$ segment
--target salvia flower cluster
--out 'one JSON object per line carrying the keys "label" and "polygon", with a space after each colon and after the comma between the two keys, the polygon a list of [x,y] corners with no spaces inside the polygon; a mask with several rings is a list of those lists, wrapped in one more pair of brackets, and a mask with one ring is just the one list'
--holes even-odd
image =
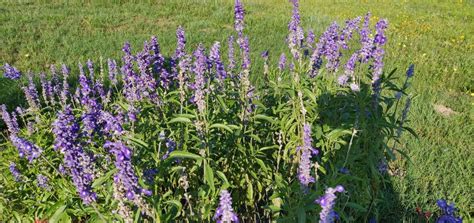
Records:
{"label": "salvia flower cluster", "polygon": [[[51,66],[49,73],[26,74],[27,82],[22,88],[29,108],[17,108],[10,113],[5,105],[0,106],[2,118],[7,128],[7,157],[0,156],[0,161],[8,161],[12,180],[26,188],[33,187],[45,194],[34,194],[33,198],[52,204],[64,204],[68,210],[63,213],[80,221],[90,219],[131,222],[136,221],[184,221],[251,222],[258,218],[270,221],[280,217],[294,221],[287,204],[303,204],[302,199],[315,199],[322,209],[319,214],[315,204],[309,212],[321,222],[334,222],[337,217],[336,193],[344,192],[344,187],[327,188],[324,195],[317,194],[319,188],[330,186],[328,181],[335,166],[344,167],[337,176],[346,175],[339,184],[352,184],[345,178],[358,174],[351,163],[340,164],[334,159],[337,151],[348,148],[346,140],[347,125],[331,123],[323,109],[331,108],[330,114],[338,117],[341,112],[356,124],[350,127],[370,126],[359,134],[387,132],[395,134],[380,139],[400,137],[407,119],[411,100],[407,98],[398,120],[391,123],[384,113],[373,110],[386,100],[379,100],[384,93],[384,62],[387,20],[378,20],[374,28],[370,27],[370,12],[365,16],[347,20],[343,27],[333,22],[320,36],[311,30],[304,32],[298,0],[291,0],[292,14],[288,24],[287,49],[283,52],[263,51],[258,58],[251,58],[252,39],[246,35],[244,22],[245,10],[241,0],[235,0],[234,15],[234,34],[224,42],[199,43],[192,50],[187,42],[185,29],[179,25],[176,32],[176,48],[171,56],[164,56],[156,36],[145,41],[142,48],[134,51],[128,42],[123,45],[121,59],[95,63],[91,60],[77,64],[75,68]],[[354,134],[354,143],[350,143],[364,160],[374,156],[363,153],[368,149],[381,153],[386,148],[360,139],[358,134]],[[330,106],[324,101],[327,96],[354,98],[365,97],[361,92],[371,92],[363,99],[372,101],[371,106],[354,105],[354,100],[345,102],[342,107],[336,99]],[[21,71],[5,63],[3,69],[5,78],[16,79],[21,78]],[[34,202],[12,198],[11,202],[20,202],[14,207],[26,207]],[[261,76],[265,81],[262,88],[252,82],[252,75]],[[263,61],[263,76],[257,73],[254,59]],[[378,162],[386,158],[380,155],[370,165],[367,169],[377,168]],[[409,83],[405,84],[396,100],[401,101]],[[411,66],[406,73],[407,80],[413,76],[415,67]],[[365,185],[371,196],[375,196],[378,189]],[[348,199],[359,196],[359,192],[347,191]],[[360,115],[372,122],[358,125]],[[392,131],[381,131],[388,126],[400,127]],[[69,83],[74,76],[78,77],[77,86]],[[445,211],[449,217],[454,211],[446,206]],[[1,193],[17,192],[18,188],[11,189]],[[39,77],[39,87],[35,83],[35,76]],[[279,61],[272,66],[272,58]],[[372,205],[369,200],[361,205]]]}

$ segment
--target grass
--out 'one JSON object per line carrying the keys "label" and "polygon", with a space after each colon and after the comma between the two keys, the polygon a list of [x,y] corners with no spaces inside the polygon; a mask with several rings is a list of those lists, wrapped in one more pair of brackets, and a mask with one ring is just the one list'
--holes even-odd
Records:
{"label": "grass", "polygon": [[[435,202],[437,198],[445,198],[456,203],[465,219],[470,219],[474,212],[473,201],[474,188],[473,173],[474,159],[472,138],[474,134],[473,111],[474,30],[472,26],[474,6],[472,2],[455,1],[449,2],[438,2],[421,0],[392,2],[386,1],[317,1],[301,0],[302,21],[305,28],[312,28],[318,36],[334,20],[341,24],[345,19],[372,12],[374,19],[383,17],[389,20],[389,42],[386,48],[387,55],[385,60],[387,70],[398,68],[404,71],[411,62],[417,66],[412,91],[417,96],[413,102],[410,117],[410,124],[420,138],[404,135],[401,147],[409,156],[410,160],[398,160],[390,164],[397,174],[391,178],[402,208],[395,219],[406,219],[414,213],[417,206],[427,210],[436,211]],[[100,57],[120,59],[123,42],[129,41],[136,50],[152,35],[158,36],[162,48],[168,55],[176,48],[175,31],[179,24],[185,27],[190,50],[202,41],[208,47],[215,41],[225,42],[232,31],[233,1],[204,0],[198,1],[170,0],[157,2],[142,4],[117,2],[113,4],[97,3],[40,4],[31,2],[19,3],[3,2],[0,6],[0,63],[7,62],[23,70],[48,70],[48,64],[65,63],[75,69],[77,62],[91,59],[98,62]],[[276,61],[279,55],[271,52],[282,52],[287,48],[284,42],[292,6],[285,1],[255,0],[244,2],[247,12],[245,32],[249,35],[254,61],[258,59],[258,53],[269,48],[271,60]],[[0,78],[0,104],[6,103],[11,106],[23,103],[18,85]],[[453,110],[454,114],[445,116],[435,109],[435,105],[442,105]],[[258,72],[253,72],[253,79],[259,80]],[[261,62],[255,62],[253,68],[260,67]]]}

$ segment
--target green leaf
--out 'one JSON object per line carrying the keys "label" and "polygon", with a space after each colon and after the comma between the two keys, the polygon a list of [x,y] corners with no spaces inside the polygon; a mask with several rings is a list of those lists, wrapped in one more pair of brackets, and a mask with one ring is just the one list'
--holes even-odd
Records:
{"label": "green leaf", "polygon": [[186,151],[174,151],[172,152],[171,152],[168,159],[173,158],[188,158],[198,160],[204,159],[200,156]]}
{"label": "green leaf", "polygon": [[170,204],[178,209],[177,210],[177,211],[174,217],[175,218],[177,218],[180,214],[182,209],[182,205],[181,202],[180,202],[176,200],[169,200],[164,203],[166,204]]}
{"label": "green leaf", "polygon": [[56,210],[54,214],[50,217],[48,222],[53,223],[58,222],[63,213],[67,206],[68,205],[59,205],[59,206]]}
{"label": "green leaf", "polygon": [[189,123],[193,122],[188,118],[184,117],[177,117],[172,119],[167,123],[169,124],[178,122],[179,123]]}
{"label": "green leaf", "polygon": [[232,133],[233,131],[230,127],[224,124],[222,124],[216,123],[218,124],[212,124],[210,127],[210,129],[217,128],[223,129]]}
{"label": "green leaf", "polygon": [[267,122],[273,123],[274,121],[274,119],[272,117],[260,114],[258,114],[254,116],[254,119],[259,119],[269,121]]}
{"label": "green leaf", "polygon": [[297,213],[298,219],[298,223],[305,223],[306,221],[306,213],[304,209],[302,208],[298,208]]}
{"label": "green leaf", "polygon": [[210,188],[213,192],[215,190],[214,181],[214,174],[212,169],[208,163],[208,162],[205,161],[204,164],[204,178],[207,183],[210,187]]}
{"label": "green leaf", "polygon": [[347,202],[346,206],[347,204],[347,206],[357,210],[361,212],[366,212],[367,210],[367,209],[360,205],[356,203],[352,202]]}
{"label": "green leaf", "polygon": [[217,176],[225,183],[222,185],[223,189],[225,189],[229,187],[230,185],[227,178],[226,177],[224,173],[220,171],[216,171]]}
{"label": "green leaf", "polygon": [[110,179],[112,175],[116,172],[116,169],[114,169],[108,172],[103,176],[98,178],[93,182],[92,187],[93,188],[97,188],[97,187],[102,185],[106,180]]}

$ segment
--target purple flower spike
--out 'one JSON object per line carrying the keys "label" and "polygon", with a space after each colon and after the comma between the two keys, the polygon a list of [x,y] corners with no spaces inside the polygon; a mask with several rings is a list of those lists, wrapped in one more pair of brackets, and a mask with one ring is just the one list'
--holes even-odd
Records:
{"label": "purple flower spike", "polygon": [[17,168],[16,169],[16,164],[14,162],[10,162],[9,169],[14,178],[16,182],[21,182],[22,175],[21,174]]}
{"label": "purple flower spike", "polygon": [[176,59],[178,59],[182,57],[186,54],[185,49],[186,42],[185,33],[184,29],[180,26],[179,26],[176,32],[177,42],[177,47],[174,55]]}
{"label": "purple flower spike", "polygon": [[132,153],[131,149],[121,142],[112,142],[108,141],[104,144],[104,148],[107,148],[115,157],[115,165],[118,171],[114,176],[114,187],[117,191],[115,192],[114,197],[120,201],[118,202],[124,202],[126,199],[133,202],[135,204],[140,207],[145,207],[146,205],[142,199],[142,195],[148,196],[151,195],[151,191],[141,188],[138,183],[138,178],[135,173],[132,163],[131,164]]}
{"label": "purple flower spike", "polygon": [[34,110],[38,110],[39,108],[39,101],[38,92],[35,85],[33,81],[33,75],[30,71],[30,73],[28,73],[28,85],[27,87],[23,87],[23,90],[25,94],[29,107]]}
{"label": "purple flower spike", "polygon": [[235,0],[234,15],[234,27],[238,34],[239,39],[241,39],[243,36],[244,22],[244,14],[245,14],[243,5],[241,1],[239,0]]}
{"label": "purple flower spike", "polygon": [[232,199],[230,193],[226,190],[222,190],[220,194],[220,200],[219,205],[213,218],[213,220],[217,220],[217,223],[222,223],[239,222],[238,216],[234,213],[232,206]]}
{"label": "purple flower spike", "polygon": [[193,68],[193,72],[195,73],[194,94],[194,101],[197,105],[199,113],[203,114],[206,108],[205,99],[205,79],[204,75],[206,70],[207,70],[207,58],[205,54],[204,53],[204,47],[201,45],[199,45],[197,50],[194,53],[195,60]]}
{"label": "purple flower spike", "polygon": [[94,179],[94,174],[92,157],[84,151],[78,140],[79,134],[79,127],[73,114],[70,106],[66,105],[63,111],[60,112],[56,120],[53,124],[53,132],[55,136],[54,144],[54,148],[60,151],[64,156],[64,164],[71,176],[74,184],[76,187],[77,192],[85,204],[90,204],[96,200],[96,195],[92,190],[91,186]]}
{"label": "purple flower spike", "polygon": [[68,79],[70,71],[69,70],[66,65],[63,64],[62,67],[63,82],[62,86],[62,90],[60,94],[62,104],[64,105],[67,104],[67,100],[69,96],[69,86]]}
{"label": "purple flower spike", "polygon": [[333,210],[335,203],[336,198],[337,198],[335,194],[337,192],[341,193],[344,192],[344,188],[340,185],[339,185],[335,187],[337,188],[327,188],[325,194],[316,200],[315,203],[317,203],[322,207],[322,211],[320,213],[320,223],[333,223],[337,215],[337,213]]}
{"label": "purple flower spike", "polygon": [[19,130],[19,127],[16,116],[14,112],[13,111],[11,116],[6,107],[3,103],[0,107],[2,114],[2,118],[7,126],[8,130],[9,130],[10,134],[14,135],[18,134]]}
{"label": "purple flower spike", "polygon": [[228,40],[228,69],[231,71],[235,68],[236,64],[235,66],[234,49],[234,37],[232,36],[230,36]]}
{"label": "purple flower spike", "polygon": [[37,177],[37,183],[38,187],[45,189],[49,189],[50,188],[48,184],[48,178],[45,176],[41,174],[38,174]]}
{"label": "purple flower spike", "polygon": [[408,69],[406,73],[407,78],[409,78],[413,77],[414,71],[414,64],[411,64]]}
{"label": "purple flower spike", "polygon": [[370,17],[371,15],[369,11],[364,18],[364,21],[363,26],[360,31],[360,39],[362,47],[359,52],[360,56],[360,61],[363,63],[367,63],[372,56],[373,46],[373,41],[371,37],[370,38],[370,33],[371,31],[369,27]]}
{"label": "purple flower spike", "polygon": [[249,41],[248,37],[245,37],[240,46],[243,52],[243,57],[242,68],[245,70],[249,70],[251,65],[250,56]]}
{"label": "purple flower spike", "polygon": [[219,42],[215,42],[215,43],[212,47],[210,53],[210,57],[209,55],[210,62],[214,64],[216,70],[217,78],[221,80],[225,79],[227,75],[225,70],[224,65],[221,59],[220,54],[220,44]]}
{"label": "purple flower spike", "polygon": [[5,63],[3,67],[4,73],[4,77],[9,79],[16,80],[20,78],[21,76],[21,75],[20,71],[16,68],[12,66],[7,63]]}
{"label": "purple flower spike", "polygon": [[300,183],[304,188],[308,187],[309,183],[313,183],[315,182],[315,178],[311,176],[311,158],[313,154],[316,155],[320,152],[312,147],[311,126],[307,123],[305,123],[303,127],[303,146],[299,147],[298,150],[302,150],[298,169],[298,176]]}
{"label": "purple flower spike", "polygon": [[10,135],[10,141],[11,139],[13,145],[18,149],[19,155],[21,158],[25,157],[30,161],[28,162],[32,163],[34,159],[38,158],[42,152],[41,148],[28,141],[27,140],[22,138],[15,135]]}
{"label": "purple flower spike", "polygon": [[110,82],[113,86],[117,85],[118,82],[117,77],[118,73],[116,61],[111,59],[109,59],[107,60],[108,68],[109,78]]}
{"label": "purple flower spike", "polygon": [[304,39],[304,32],[301,26],[300,27],[301,20],[300,22],[299,4],[298,0],[291,0],[293,7],[292,16],[290,21],[288,25],[289,32],[288,41],[289,47],[295,59],[299,59],[299,50]]}
{"label": "purple flower spike", "polygon": [[280,71],[283,71],[285,69],[286,65],[286,55],[283,53],[282,53],[279,60],[279,65],[278,67]]}

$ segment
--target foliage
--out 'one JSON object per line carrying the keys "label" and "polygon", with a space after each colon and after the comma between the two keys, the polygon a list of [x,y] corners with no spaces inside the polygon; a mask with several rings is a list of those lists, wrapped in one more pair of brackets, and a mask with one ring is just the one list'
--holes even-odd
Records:
{"label": "foliage", "polygon": [[[132,55],[129,44],[124,45],[121,69],[115,69],[113,60],[109,62],[106,75],[103,60],[96,66],[88,60],[86,73],[79,65],[79,86],[69,92],[69,70],[64,67],[62,81],[54,68],[49,80],[41,79],[41,92],[37,91],[32,77],[24,90],[29,106],[8,113],[3,106],[3,118],[10,131],[0,161],[2,167],[0,212],[5,221],[43,219],[54,221],[170,221],[174,220],[211,221],[215,215],[221,191],[230,191],[234,210],[242,221],[251,221],[255,219],[304,222],[318,220],[321,207],[314,202],[329,187],[344,185],[345,192],[340,194],[335,209],[342,221],[366,220],[374,218],[383,220],[382,191],[388,188],[386,161],[396,159],[397,145],[403,130],[414,131],[404,126],[411,100],[406,91],[414,68],[408,69],[403,86],[397,87],[396,70],[382,73],[385,20],[379,20],[374,35],[369,35],[368,15],[363,26],[358,17],[342,29],[332,24],[317,42],[305,37],[299,21],[298,2],[294,1],[292,18],[289,26],[287,62],[280,61],[279,66],[270,66],[267,53],[262,53],[264,68],[262,73],[251,73],[248,40],[243,31],[243,13],[236,9],[236,30],[237,62],[230,55],[224,71],[218,43],[214,44],[208,56],[201,44],[192,54],[184,50],[185,37],[178,34],[178,49],[170,58],[164,58],[154,37],[144,44],[144,49]],[[250,80],[249,75],[263,75],[264,83],[255,88]],[[306,170],[313,180],[303,184],[299,175]],[[26,157],[32,148],[39,151],[31,160]],[[310,159],[310,166],[302,166],[303,157]],[[15,126],[17,115],[22,128],[17,130]],[[15,162],[16,172],[11,169],[10,162]],[[18,137],[27,143],[15,143]],[[355,55],[357,62],[351,61],[350,55]]]}

